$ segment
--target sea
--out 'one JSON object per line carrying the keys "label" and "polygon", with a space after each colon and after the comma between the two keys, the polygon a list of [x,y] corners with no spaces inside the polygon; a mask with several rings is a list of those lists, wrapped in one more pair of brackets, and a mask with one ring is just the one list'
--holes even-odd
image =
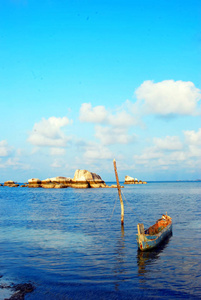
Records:
{"label": "sea", "polygon": [[[113,188],[75,189],[71,188],[61,189],[23,188],[0,187],[0,283],[1,287],[14,283],[32,283],[35,288],[33,292],[26,294],[25,299],[33,300],[98,299],[201,299],[201,182],[149,182],[141,185],[125,185],[122,191],[125,212],[124,227],[121,226],[120,218],[121,212],[117,189]],[[173,219],[173,233],[159,247],[152,251],[146,252],[138,251],[136,237],[138,223],[144,223],[145,228],[150,226],[166,212]],[[11,291],[1,288],[0,293],[0,299],[5,299]]]}

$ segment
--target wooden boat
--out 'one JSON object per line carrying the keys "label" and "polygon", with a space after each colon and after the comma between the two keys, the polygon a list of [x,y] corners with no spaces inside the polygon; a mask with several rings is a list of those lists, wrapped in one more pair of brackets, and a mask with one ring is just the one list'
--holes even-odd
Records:
{"label": "wooden boat", "polygon": [[138,224],[137,226],[138,230],[137,238],[138,248],[142,251],[149,250],[158,246],[166,237],[172,233],[172,218],[167,215],[167,212],[165,216],[164,214],[161,219],[157,220],[155,224],[149,227],[148,229],[144,230],[144,225],[139,223]]}

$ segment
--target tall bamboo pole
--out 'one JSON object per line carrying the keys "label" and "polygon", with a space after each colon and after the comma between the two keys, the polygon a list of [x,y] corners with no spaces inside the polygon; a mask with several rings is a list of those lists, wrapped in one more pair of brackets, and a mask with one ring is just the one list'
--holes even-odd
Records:
{"label": "tall bamboo pole", "polygon": [[118,192],[121,206],[121,223],[123,226],[124,222],[124,206],[122,197],[121,192],[121,190],[119,182],[118,173],[117,174],[116,160],[114,159],[113,161],[115,174],[116,178]]}

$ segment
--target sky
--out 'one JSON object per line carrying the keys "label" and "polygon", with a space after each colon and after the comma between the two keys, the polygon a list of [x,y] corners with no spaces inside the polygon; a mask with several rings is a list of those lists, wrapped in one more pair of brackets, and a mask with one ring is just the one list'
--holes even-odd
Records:
{"label": "sky", "polygon": [[57,176],[73,177],[76,169],[85,169],[98,174],[106,181],[114,181],[113,159],[116,159],[120,182],[126,175],[143,180],[195,180],[201,178],[201,6],[200,0],[112,0],[108,1],[100,0],[0,0],[0,182],[11,180],[24,183],[31,178],[44,179]]}

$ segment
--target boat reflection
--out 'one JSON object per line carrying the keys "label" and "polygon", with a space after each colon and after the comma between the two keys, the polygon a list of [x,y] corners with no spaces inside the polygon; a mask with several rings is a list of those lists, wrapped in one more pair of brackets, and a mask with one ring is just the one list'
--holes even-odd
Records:
{"label": "boat reflection", "polygon": [[163,243],[156,248],[152,250],[148,251],[141,251],[138,249],[137,255],[138,271],[138,275],[140,276],[144,276],[148,271],[149,273],[149,266],[153,264],[160,256],[161,254],[167,246],[172,235],[172,232],[163,242]]}

